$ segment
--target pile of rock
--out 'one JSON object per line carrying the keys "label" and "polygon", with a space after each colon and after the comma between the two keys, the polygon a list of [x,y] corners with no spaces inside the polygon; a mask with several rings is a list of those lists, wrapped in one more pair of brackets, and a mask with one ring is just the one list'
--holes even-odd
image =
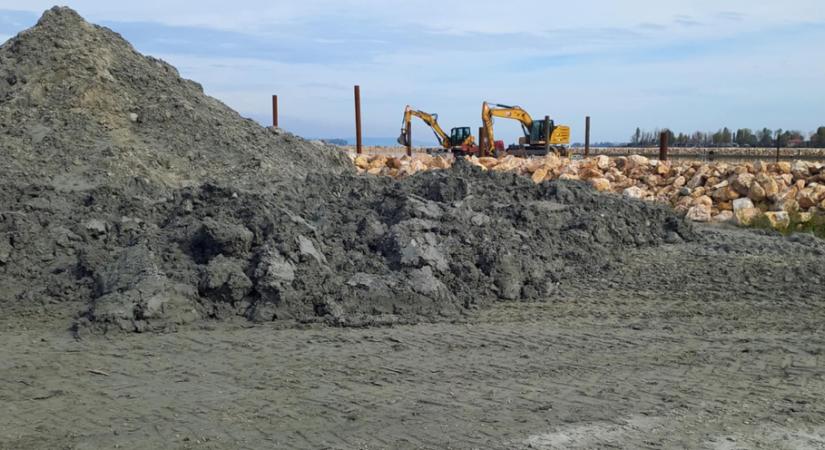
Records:
{"label": "pile of rock", "polygon": [[[695,162],[663,162],[636,155],[612,158],[603,155],[587,159],[576,160],[551,155],[540,158],[526,159],[509,156],[503,158],[471,157],[466,159],[472,164],[491,171],[515,172],[530,177],[537,183],[552,180],[579,180],[589,182],[597,191],[618,193],[626,197],[668,203],[694,221],[701,222],[735,221],[740,224],[748,225],[763,214],[777,228],[787,227],[790,221],[789,213],[798,213],[801,221],[809,220],[813,215],[825,212],[825,164],[801,161],[772,163],[759,162],[739,164]],[[353,157],[359,172],[402,178],[421,171],[449,168],[453,161],[450,157],[424,155],[396,158],[381,155]]]}

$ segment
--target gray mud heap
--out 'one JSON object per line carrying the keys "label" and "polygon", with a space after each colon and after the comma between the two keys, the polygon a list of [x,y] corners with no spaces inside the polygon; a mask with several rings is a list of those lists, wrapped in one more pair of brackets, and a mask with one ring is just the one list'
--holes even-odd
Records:
{"label": "gray mud heap", "polygon": [[[354,175],[347,160],[336,150],[256,125],[205,94],[197,84],[183,79],[166,63],[139,55],[116,33],[86,23],[70,9],[54,8],[35,26],[0,47],[0,158],[3,174],[0,196],[0,305],[5,311],[48,312],[50,305],[82,301],[76,325],[101,330],[162,330],[198,320],[244,317],[253,321],[323,322],[348,326],[456,319],[491,301],[568,299],[583,295],[598,296],[603,289],[652,291],[648,284],[655,281],[661,294],[677,296],[686,285],[702,293],[704,279],[720,290],[753,273],[758,278],[735,295],[815,295],[825,280],[813,261],[821,261],[825,249],[817,242],[791,243],[769,238],[780,253],[798,255],[797,263],[755,261],[753,267],[726,267],[712,255],[745,254],[753,250],[745,244],[702,237],[666,207],[599,194],[582,184],[561,182],[538,185],[515,175],[482,172],[463,163],[448,171],[426,173],[403,181]],[[626,254],[682,247],[691,249],[690,260],[630,261]],[[767,273],[790,279],[784,285],[762,281]]]}

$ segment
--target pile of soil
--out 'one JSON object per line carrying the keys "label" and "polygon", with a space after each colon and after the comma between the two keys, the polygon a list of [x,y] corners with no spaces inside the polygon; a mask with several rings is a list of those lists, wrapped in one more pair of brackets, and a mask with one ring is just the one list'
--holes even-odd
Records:
{"label": "pile of soil", "polygon": [[[97,330],[158,331],[197,320],[242,317],[255,321],[282,320],[356,326],[457,318],[491,301],[538,300],[570,297],[569,289],[619,274],[627,251],[698,241],[695,231],[667,207],[601,194],[578,182],[535,183],[518,175],[486,172],[467,164],[398,181],[354,174],[347,159],[330,148],[257,126],[205,94],[195,83],[181,79],[170,65],[139,55],[114,32],[88,24],[68,8],[54,8],[34,27],[0,47],[0,99],[2,186],[0,193],[0,306],[7,311],[23,308],[47,312],[55,303],[83,302],[75,324]],[[641,270],[630,280],[618,277],[624,285],[645,284]]]}
{"label": "pile of soil", "polygon": [[82,190],[101,185],[119,186],[143,180],[158,185],[178,187],[214,180],[252,188],[267,180],[292,176],[301,177],[312,171],[348,171],[347,161],[333,148],[307,142],[280,131],[263,128],[203,92],[199,84],[182,78],[174,67],[158,59],[142,56],[123,38],[109,29],[89,24],[70,8],[53,8],[45,13],[36,26],[7,41],[0,49],[0,162],[4,182],[49,184],[60,190]]}

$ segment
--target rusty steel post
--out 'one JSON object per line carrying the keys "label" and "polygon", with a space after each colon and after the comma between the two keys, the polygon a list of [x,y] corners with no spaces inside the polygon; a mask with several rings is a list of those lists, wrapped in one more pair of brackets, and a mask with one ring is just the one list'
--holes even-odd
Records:
{"label": "rusty steel post", "polygon": [[481,157],[483,156],[487,156],[486,153],[486,136],[484,132],[484,127],[480,127],[479,130],[479,139],[478,141],[479,151],[477,156]]}
{"label": "rusty steel post", "polygon": [[279,124],[278,117],[278,96],[273,94],[272,99],[272,120],[273,126],[274,128],[278,128]]}
{"label": "rusty steel post", "polygon": [[590,149],[590,136],[591,124],[591,120],[590,116],[586,116],[585,139],[585,145],[584,156],[585,158],[589,157]]}
{"label": "rusty steel post", "polygon": [[776,163],[779,163],[780,161],[781,138],[781,133],[777,133],[776,144]]}
{"label": "rusty steel post", "polygon": [[546,156],[550,154],[551,146],[551,142],[550,117],[545,115],[544,120],[544,126],[545,152]]}
{"label": "rusty steel post", "polygon": [[663,131],[660,136],[660,144],[659,161],[667,161],[668,155],[668,131]]}
{"label": "rusty steel post", "polygon": [[354,86],[355,108],[356,134],[356,150],[357,154],[362,154],[362,139],[361,116],[361,103],[360,88],[359,84]]}
{"label": "rusty steel post", "polygon": [[412,136],[411,138],[412,130],[411,121],[407,121],[406,126],[405,134],[406,136],[406,150],[407,156],[412,156]]}

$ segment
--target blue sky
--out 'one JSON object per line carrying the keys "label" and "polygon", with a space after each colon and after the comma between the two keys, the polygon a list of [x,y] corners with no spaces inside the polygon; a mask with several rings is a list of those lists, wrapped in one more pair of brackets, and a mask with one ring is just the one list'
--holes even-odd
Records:
{"label": "blue sky", "polygon": [[[455,1],[304,0],[296,1],[235,0],[114,2],[106,0],[65,1],[88,19],[119,31],[141,51],[176,64],[184,76],[200,81],[208,92],[247,116],[268,122],[271,94],[279,93],[282,126],[306,137],[349,137],[353,135],[352,84],[362,85],[364,130],[366,136],[397,136],[405,104],[439,114],[442,127],[479,126],[482,100],[520,105],[536,116],[548,115],[573,127],[573,140],[583,140],[584,116],[593,116],[593,140],[626,141],[637,125],[643,128],[667,127],[679,131],[711,130],[721,127],[769,127],[810,131],[825,123],[825,6],[821,0],[752,1],[738,0],[580,0],[576,2],[459,0]],[[0,1],[0,41],[31,25],[51,1]],[[497,121],[497,136],[513,142],[521,132],[516,122]],[[416,122],[413,133],[419,140],[431,136],[426,126]]]}

